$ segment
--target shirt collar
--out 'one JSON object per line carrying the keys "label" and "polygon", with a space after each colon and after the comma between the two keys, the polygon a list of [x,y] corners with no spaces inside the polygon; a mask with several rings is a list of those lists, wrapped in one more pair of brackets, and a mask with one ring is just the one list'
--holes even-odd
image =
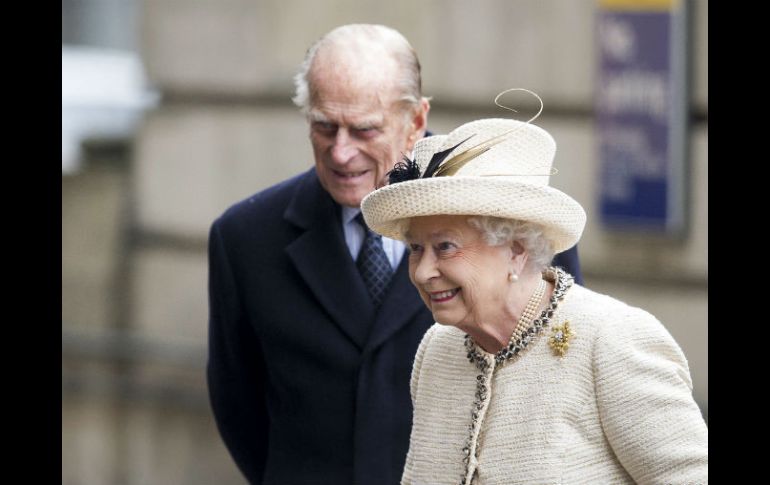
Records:
{"label": "shirt collar", "polygon": [[360,208],[355,208],[344,206],[342,206],[342,220],[343,224],[348,224],[361,212]]}

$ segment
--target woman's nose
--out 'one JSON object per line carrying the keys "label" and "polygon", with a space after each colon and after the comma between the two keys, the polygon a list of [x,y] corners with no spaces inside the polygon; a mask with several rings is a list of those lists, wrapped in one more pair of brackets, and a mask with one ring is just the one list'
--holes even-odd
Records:
{"label": "woman's nose", "polygon": [[435,258],[429,251],[424,251],[416,263],[414,274],[415,276],[415,281],[420,284],[424,284],[430,281],[431,279],[436,277],[440,274],[437,268]]}

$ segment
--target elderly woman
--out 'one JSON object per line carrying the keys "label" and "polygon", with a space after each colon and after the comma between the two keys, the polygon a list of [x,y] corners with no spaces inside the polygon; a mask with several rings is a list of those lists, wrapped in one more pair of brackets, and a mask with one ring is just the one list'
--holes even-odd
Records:
{"label": "elderly woman", "polygon": [[376,232],[408,243],[411,280],[437,321],[424,336],[414,362],[411,385],[414,413],[410,444],[402,484],[574,484],[601,483],[698,484],[707,482],[707,428],[691,393],[691,380],[685,355],[662,324],[648,312],[574,284],[572,277],[560,268],[547,266],[553,255],[576,244],[584,228],[585,212],[574,199],[548,185],[555,148],[553,137],[537,126],[512,120],[490,119],[471,122],[444,136],[432,136],[417,143],[414,160],[399,166],[390,175],[390,184],[368,195],[361,205],[367,224]]}

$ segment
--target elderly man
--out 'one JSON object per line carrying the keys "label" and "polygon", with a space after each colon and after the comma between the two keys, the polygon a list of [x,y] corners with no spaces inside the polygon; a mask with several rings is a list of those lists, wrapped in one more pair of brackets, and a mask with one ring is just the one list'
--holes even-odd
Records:
{"label": "elderly man", "polygon": [[[211,226],[209,246],[210,341],[208,375],[211,401],[218,428],[238,467],[252,484],[397,484],[401,476],[409,443],[412,415],[409,380],[417,345],[434,320],[409,282],[403,243],[380,237],[368,230],[360,216],[360,202],[425,133],[429,104],[421,93],[420,63],[406,38],[388,27],[373,25],[346,25],[331,31],[310,48],[296,80],[296,102],[307,115],[316,167],[233,205]],[[554,261],[579,278],[575,248]]]}

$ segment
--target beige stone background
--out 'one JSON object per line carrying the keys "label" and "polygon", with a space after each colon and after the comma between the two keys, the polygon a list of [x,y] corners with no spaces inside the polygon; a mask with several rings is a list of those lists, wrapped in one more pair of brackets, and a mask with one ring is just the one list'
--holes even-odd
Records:
{"label": "beige stone background", "polygon": [[244,484],[218,436],[208,404],[205,381],[207,314],[207,229],[227,206],[261,189],[312,166],[305,122],[290,101],[293,75],[308,45],[325,32],[347,22],[383,23],[401,31],[417,49],[423,65],[424,92],[433,98],[429,126],[439,134],[477,117],[505,116],[490,103],[497,92],[512,86],[534,88],[546,102],[539,124],[552,133],[558,144],[554,185],[573,195],[590,214],[579,251],[587,286],[655,313],[679,342],[690,362],[695,399],[708,416],[708,73],[708,6],[705,0],[688,2],[691,9],[688,195],[688,232],[675,240],[643,233],[623,234],[607,230],[598,222],[598,162],[593,103],[596,62],[596,2],[589,0],[389,0],[63,0],[63,42],[106,45],[138,52],[152,84],[163,96],[159,105],[145,115],[136,136],[125,140],[88,140],[81,170],[62,176],[62,484]]}

